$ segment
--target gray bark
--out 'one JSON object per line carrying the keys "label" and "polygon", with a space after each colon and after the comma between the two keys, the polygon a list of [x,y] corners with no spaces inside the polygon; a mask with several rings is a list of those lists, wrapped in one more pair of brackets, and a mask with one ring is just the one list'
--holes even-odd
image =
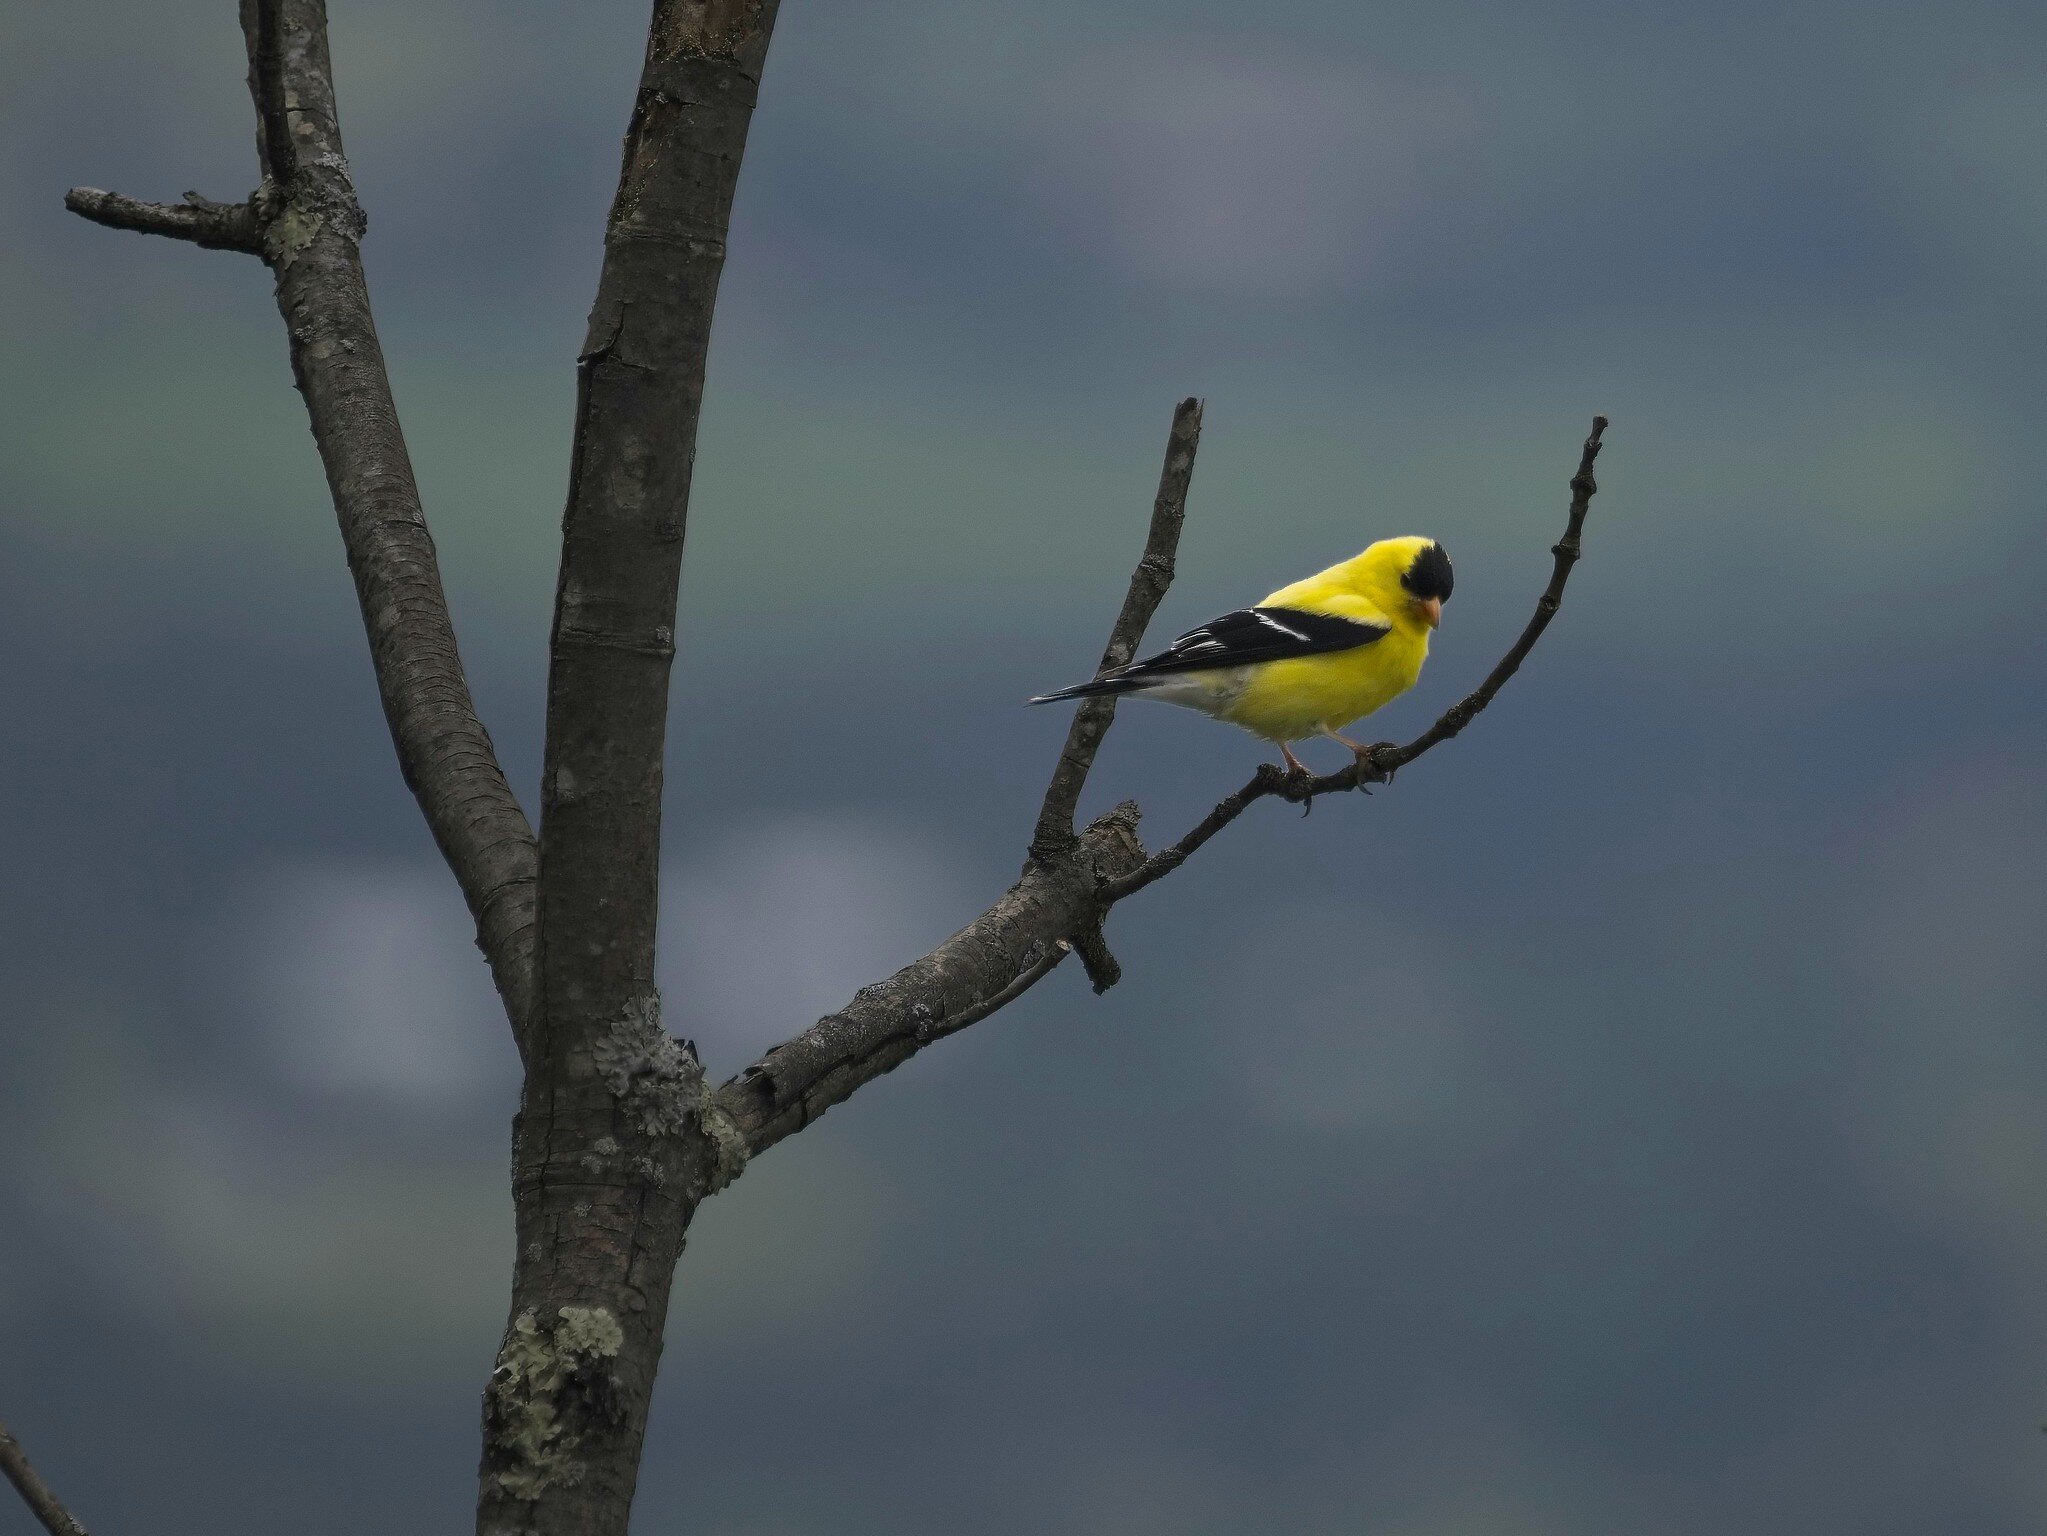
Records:
{"label": "gray bark", "polygon": [[30,1462],[19,1442],[4,1424],[0,1424],[0,1471],[15,1489],[31,1513],[50,1536],[88,1536],[85,1528],[60,1501],[54,1492]]}
{"label": "gray bark", "polygon": [[678,585],[711,325],[730,211],[776,12],[775,0],[657,0],[606,234],[604,262],[579,367],[573,450],[551,651],[542,793],[539,1026],[515,1136],[516,1254],[508,1332],[486,1401],[478,1531],[563,1536],[623,1531],[632,1498],[675,1266],[696,1204],[735,1174],[743,1157],[710,1096],[692,1050],[662,1031],[654,975],[664,747]]}

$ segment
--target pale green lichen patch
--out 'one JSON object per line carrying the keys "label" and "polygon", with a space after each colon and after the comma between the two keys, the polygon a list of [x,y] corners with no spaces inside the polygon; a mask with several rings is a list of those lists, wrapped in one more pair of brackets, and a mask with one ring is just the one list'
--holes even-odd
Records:
{"label": "pale green lichen patch", "polygon": [[598,1073],[633,1125],[647,1135],[681,1135],[687,1128],[704,1080],[701,1067],[681,1043],[660,1028],[658,997],[652,995],[629,1002],[623,1013],[592,1045],[592,1059]]}
{"label": "pale green lichen patch", "polygon": [[737,1178],[747,1165],[749,1150],[745,1136],[733,1119],[718,1103],[708,1083],[701,1084],[698,1116],[700,1125],[712,1143],[716,1154],[713,1176],[706,1193],[715,1193]]}
{"label": "pale green lichen patch", "polygon": [[600,1307],[562,1306],[549,1326],[543,1324],[532,1309],[521,1312],[512,1324],[486,1393],[485,1477],[500,1493],[521,1501],[536,1501],[550,1487],[580,1483],[586,1468],[578,1455],[584,1426],[594,1418],[617,1419],[619,1387],[608,1362],[616,1359],[624,1345],[623,1329],[609,1310]]}
{"label": "pale green lichen patch", "polygon": [[748,1154],[744,1135],[721,1108],[694,1053],[660,1027],[658,996],[650,995],[629,1003],[620,1017],[592,1044],[592,1062],[630,1123],[647,1136],[680,1136],[697,1129],[709,1140],[713,1154],[705,1195],[721,1189],[743,1170]]}
{"label": "pale green lichen patch", "polygon": [[290,266],[299,253],[311,245],[324,226],[324,222],[317,213],[304,209],[294,202],[286,204],[269,228],[268,237],[271,248],[269,260],[280,272]]}
{"label": "pale green lichen patch", "polygon": [[624,1344],[622,1327],[608,1310],[600,1307],[565,1306],[559,1309],[560,1321],[554,1334],[557,1352],[564,1357],[580,1355],[594,1359],[616,1357]]}
{"label": "pale green lichen patch", "polygon": [[366,218],[352,191],[345,159],[332,151],[308,158],[288,192],[267,181],[252,200],[269,211],[263,222],[266,260],[281,275],[324,234],[335,233],[353,243],[359,243],[366,229]]}

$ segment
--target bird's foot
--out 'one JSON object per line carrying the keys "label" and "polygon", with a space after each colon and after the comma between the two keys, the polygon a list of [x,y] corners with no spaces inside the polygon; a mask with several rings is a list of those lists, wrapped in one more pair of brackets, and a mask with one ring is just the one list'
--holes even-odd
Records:
{"label": "bird's foot", "polygon": [[1382,754],[1389,754],[1398,749],[1393,742],[1378,742],[1368,746],[1346,741],[1355,755],[1361,788],[1370,782],[1392,784],[1397,770],[1394,766],[1381,766]]}
{"label": "bird's foot", "polygon": [[1380,767],[1380,753],[1397,750],[1392,742],[1381,742],[1368,745],[1357,742],[1333,730],[1325,730],[1323,734],[1349,749],[1354,757],[1354,775],[1356,787],[1365,791],[1367,784],[1381,782],[1391,784],[1394,770]]}
{"label": "bird's foot", "polygon": [[1300,801],[1306,805],[1311,805],[1313,796],[1309,789],[1314,781],[1312,771],[1293,754],[1288,743],[1279,743],[1285,765],[1261,764],[1258,773],[1267,786],[1267,791],[1291,802]]}

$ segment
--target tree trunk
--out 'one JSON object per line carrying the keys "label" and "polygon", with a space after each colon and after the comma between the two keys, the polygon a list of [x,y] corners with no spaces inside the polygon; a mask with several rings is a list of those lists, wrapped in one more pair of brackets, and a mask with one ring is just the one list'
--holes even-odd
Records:
{"label": "tree trunk", "polygon": [[675,1264],[696,1206],[744,1165],[744,1143],[710,1095],[692,1049],[662,1031],[654,974],[664,748],[676,602],[711,324],[732,203],[776,9],[775,0],[657,0],[605,241],[604,264],[582,354],[550,667],[540,843],[538,1012],[515,1146],[516,1256],[508,1331],[486,1396],[478,1530],[490,1536],[623,1536],[629,1516]]}

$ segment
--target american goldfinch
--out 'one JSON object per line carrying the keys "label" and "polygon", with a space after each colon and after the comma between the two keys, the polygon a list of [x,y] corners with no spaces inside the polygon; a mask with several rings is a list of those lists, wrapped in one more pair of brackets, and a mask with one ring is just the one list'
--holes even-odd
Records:
{"label": "american goldfinch", "polygon": [[1355,557],[1273,592],[1254,607],[1233,611],[1186,633],[1157,655],[1106,672],[1092,681],[1030,699],[1033,704],[1105,694],[1132,694],[1194,709],[1277,744],[1290,772],[1306,773],[1289,743],[1322,735],[1340,742],[1362,758],[1370,749],[1339,734],[1339,728],[1375,711],[1415,685],[1454,582],[1450,560],[1433,538],[1402,537],[1377,541]]}

